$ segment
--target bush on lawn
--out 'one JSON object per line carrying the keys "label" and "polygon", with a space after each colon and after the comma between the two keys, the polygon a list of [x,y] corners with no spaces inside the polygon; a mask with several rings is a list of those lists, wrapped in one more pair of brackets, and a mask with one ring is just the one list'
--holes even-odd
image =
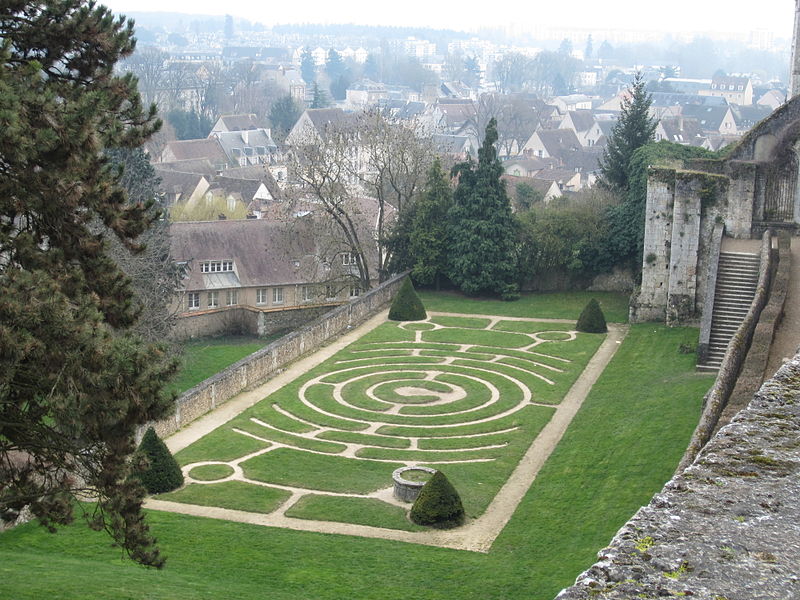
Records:
{"label": "bush on lawn", "polygon": [[591,299],[580,315],[576,325],[576,329],[581,332],[592,333],[603,333],[607,332],[606,320],[602,311],[598,303],[595,299]]}
{"label": "bush on lawn", "polygon": [[464,510],[459,494],[441,471],[437,471],[422,488],[418,497],[411,508],[410,515],[412,521],[418,524],[443,529],[456,527],[464,523]]}
{"label": "bush on lawn", "polygon": [[135,476],[139,479],[150,494],[164,493],[179,488],[183,483],[183,476],[180,468],[164,442],[159,437],[151,426],[146,432],[141,442],[138,450],[147,460],[148,464],[146,468],[136,473]]}
{"label": "bush on lawn", "polygon": [[395,321],[415,321],[427,318],[427,313],[420,299],[416,293],[410,278],[406,277],[391,306],[389,313],[389,319]]}

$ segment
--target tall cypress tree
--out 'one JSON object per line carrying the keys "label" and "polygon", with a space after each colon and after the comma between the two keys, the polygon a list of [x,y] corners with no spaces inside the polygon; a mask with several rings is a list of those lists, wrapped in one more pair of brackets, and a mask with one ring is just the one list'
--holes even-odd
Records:
{"label": "tall cypress tree", "polygon": [[479,156],[477,166],[471,161],[457,164],[452,171],[458,178],[453,204],[449,212],[450,279],[467,295],[487,294],[499,295],[509,300],[517,297],[516,266],[514,248],[516,228],[504,182],[500,178],[503,171],[494,146],[498,138],[496,120],[492,118],[486,128],[483,144],[479,150]]}
{"label": "tall cypress tree", "polygon": [[452,204],[452,191],[438,157],[429,170],[425,191],[416,203],[412,226],[409,238],[409,252],[412,262],[412,278],[421,285],[435,285],[438,290],[442,277],[446,277],[448,250],[447,227],[447,216]]}
{"label": "tall cypress tree", "polygon": [[309,48],[305,48],[301,56],[301,75],[306,84],[310,84],[314,82],[316,78],[316,64],[313,56]]}
{"label": "tall cypress tree", "polygon": [[635,76],[632,86],[628,90],[628,95],[623,99],[620,116],[613,128],[600,162],[601,180],[604,186],[624,193],[628,191],[631,173],[631,161],[635,151],[653,140],[657,122],[648,114],[653,99],[646,90],[643,75],[639,72]]}
{"label": "tall cypress tree", "polygon": [[163,565],[141,511],[144,488],[129,479],[129,455],[135,450],[134,433],[141,424],[168,416],[174,404],[161,388],[176,368],[163,347],[145,344],[130,332],[138,313],[130,282],[110,255],[104,233],[97,234],[98,223],[133,251],[138,251],[137,240],[158,217],[149,200],[130,203],[119,183],[121,175],[104,149],[138,147],[159,127],[154,107],[144,111],[133,75],[116,76],[115,63],[134,51],[133,23],[113,16],[107,8],[84,0],[18,0],[0,5],[0,202],[0,483],[0,516],[12,515],[26,505],[49,529],[72,520],[73,493],[93,491],[97,499],[91,525],[109,531],[119,546],[144,565]]}

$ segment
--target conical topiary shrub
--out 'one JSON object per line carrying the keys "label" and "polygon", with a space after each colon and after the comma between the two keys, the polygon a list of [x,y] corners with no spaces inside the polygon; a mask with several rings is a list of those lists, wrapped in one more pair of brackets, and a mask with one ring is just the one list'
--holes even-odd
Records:
{"label": "conical topiary shrub", "polygon": [[159,437],[151,426],[146,432],[140,444],[138,451],[145,455],[149,464],[146,469],[134,474],[142,483],[150,494],[162,493],[174,490],[183,485],[183,475],[180,468],[164,442]]}
{"label": "conical topiary shrub", "polygon": [[464,510],[459,494],[441,471],[437,471],[422,488],[410,511],[410,518],[415,523],[442,529],[452,528],[462,524],[464,520]]}
{"label": "conical topiary shrub", "polygon": [[388,319],[396,321],[413,321],[426,319],[427,315],[426,311],[421,301],[415,291],[410,278],[406,277],[397,294],[394,299],[389,312]]}
{"label": "conical topiary shrub", "polygon": [[607,332],[606,320],[602,311],[598,303],[595,299],[591,299],[582,312],[577,322],[576,327],[577,331],[589,333],[603,333]]}

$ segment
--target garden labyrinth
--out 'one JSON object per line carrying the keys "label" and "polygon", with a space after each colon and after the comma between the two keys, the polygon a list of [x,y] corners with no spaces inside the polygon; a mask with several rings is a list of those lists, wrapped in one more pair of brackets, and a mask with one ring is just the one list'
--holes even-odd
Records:
{"label": "garden labyrinth", "polygon": [[[486,508],[502,505],[514,478],[519,478],[525,462],[541,460],[543,451],[535,452],[537,442],[551,452],[555,427],[563,430],[578,407],[559,406],[602,343],[608,360],[622,334],[616,328],[607,336],[575,333],[574,322],[432,313],[426,321],[382,324],[283,388],[278,390],[177,454],[186,476],[187,486],[150,502],[151,507],[309,530],[342,532],[457,547],[469,546],[464,536],[494,518],[494,537],[513,511],[515,503],[499,516]],[[409,506],[393,498],[391,472],[400,467],[422,465],[442,470],[460,493],[469,519],[465,526],[450,532],[430,532],[409,522],[406,517]]]}

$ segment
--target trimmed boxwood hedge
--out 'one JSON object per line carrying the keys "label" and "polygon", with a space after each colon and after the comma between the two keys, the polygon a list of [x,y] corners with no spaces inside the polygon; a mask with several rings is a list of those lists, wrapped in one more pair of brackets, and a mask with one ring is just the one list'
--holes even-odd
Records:
{"label": "trimmed boxwood hedge", "polygon": [[427,315],[426,311],[420,299],[416,293],[410,278],[406,277],[397,294],[394,299],[389,312],[388,319],[395,321],[416,321],[426,319]]}
{"label": "trimmed boxwood hedge", "polygon": [[603,333],[607,332],[606,320],[598,302],[593,297],[583,310],[579,317],[576,325],[576,329],[581,332],[592,333]]}
{"label": "trimmed boxwood hedge", "polygon": [[182,486],[184,481],[182,472],[174,458],[162,440],[157,435],[151,426],[146,432],[140,444],[138,451],[146,456],[148,464],[147,468],[135,474],[150,494],[169,492]]}
{"label": "trimmed boxwood hedge", "polygon": [[442,529],[457,527],[464,522],[464,510],[459,494],[441,471],[437,471],[422,488],[410,511],[410,518],[415,523]]}

